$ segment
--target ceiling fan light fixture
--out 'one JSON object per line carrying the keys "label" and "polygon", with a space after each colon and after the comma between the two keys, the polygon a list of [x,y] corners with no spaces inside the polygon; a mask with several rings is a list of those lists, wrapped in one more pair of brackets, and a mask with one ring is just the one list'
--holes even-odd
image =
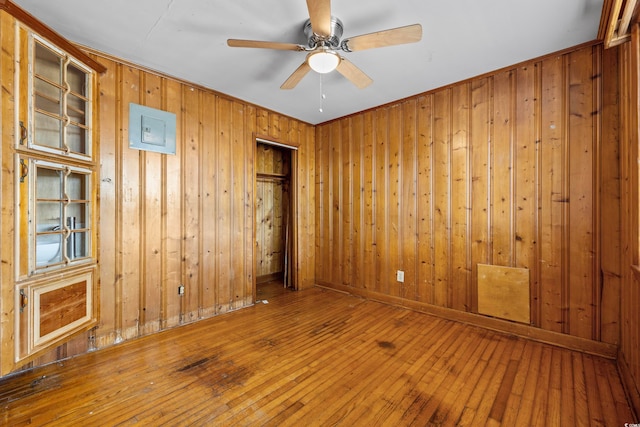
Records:
{"label": "ceiling fan light fixture", "polygon": [[332,51],[326,50],[323,49],[310,54],[307,60],[308,64],[312,69],[318,73],[325,74],[335,70],[341,60],[338,54]]}

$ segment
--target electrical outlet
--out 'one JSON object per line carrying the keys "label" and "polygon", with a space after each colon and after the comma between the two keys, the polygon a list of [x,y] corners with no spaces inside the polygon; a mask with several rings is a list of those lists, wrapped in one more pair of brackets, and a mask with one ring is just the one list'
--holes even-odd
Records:
{"label": "electrical outlet", "polygon": [[184,285],[180,285],[178,288],[178,295],[184,295],[185,289]]}
{"label": "electrical outlet", "polygon": [[398,270],[397,271],[397,281],[403,283],[404,281],[404,271]]}

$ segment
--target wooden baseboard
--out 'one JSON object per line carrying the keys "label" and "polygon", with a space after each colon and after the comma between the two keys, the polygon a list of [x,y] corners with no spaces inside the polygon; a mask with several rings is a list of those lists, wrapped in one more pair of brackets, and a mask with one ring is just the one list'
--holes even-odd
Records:
{"label": "wooden baseboard", "polygon": [[640,410],[640,391],[632,375],[623,353],[619,351],[617,359],[617,367],[627,398],[634,413],[635,420],[639,420]]}
{"label": "wooden baseboard", "polygon": [[443,318],[521,337],[565,348],[616,360],[618,350],[616,345],[586,339],[541,329],[528,325],[485,316],[432,305],[422,302],[406,300],[401,298],[382,294],[364,289],[354,288],[342,285],[336,285],[319,282],[317,286],[343,292],[384,303],[395,305]]}

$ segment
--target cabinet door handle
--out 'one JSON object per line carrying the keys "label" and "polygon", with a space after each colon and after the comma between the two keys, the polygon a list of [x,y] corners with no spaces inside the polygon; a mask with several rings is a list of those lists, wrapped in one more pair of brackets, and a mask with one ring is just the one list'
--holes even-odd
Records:
{"label": "cabinet door handle", "polygon": [[21,121],[19,122],[20,128],[20,145],[24,145],[24,143],[27,139],[28,136],[27,129],[25,126],[23,121]]}
{"label": "cabinet door handle", "polygon": [[27,163],[23,160],[25,159],[20,159],[21,168],[20,177],[20,182],[22,183],[25,181],[24,180],[28,174],[29,170]]}
{"label": "cabinet door handle", "polygon": [[22,313],[24,309],[28,304],[28,297],[24,289],[21,289],[20,292],[20,298],[21,296],[20,305],[20,312]]}

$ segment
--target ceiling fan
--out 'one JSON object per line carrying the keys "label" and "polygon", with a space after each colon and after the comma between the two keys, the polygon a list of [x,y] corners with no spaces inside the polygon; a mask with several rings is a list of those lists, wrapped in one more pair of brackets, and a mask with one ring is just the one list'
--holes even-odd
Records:
{"label": "ceiling fan", "polygon": [[416,24],[357,36],[341,40],[343,32],[343,26],[341,21],[331,15],[331,7],[330,0],[307,0],[307,6],[310,18],[304,25],[304,33],[308,40],[307,45],[266,41],[228,39],[227,44],[231,47],[259,48],[308,52],[306,59],[288,78],[282,85],[280,89],[293,89],[311,69],[322,74],[336,70],[359,88],[364,88],[372,83],[372,79],[356,66],[338,53],[339,49],[346,52],[418,42],[422,36],[422,28],[420,24]]}

